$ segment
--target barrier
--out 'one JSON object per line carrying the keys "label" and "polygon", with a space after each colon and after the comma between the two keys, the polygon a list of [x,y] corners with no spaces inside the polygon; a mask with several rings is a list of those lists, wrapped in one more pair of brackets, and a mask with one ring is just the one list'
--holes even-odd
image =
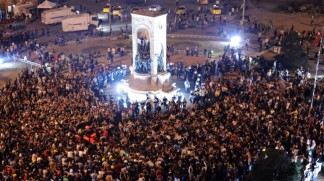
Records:
{"label": "barrier", "polygon": [[[216,36],[199,35],[181,34],[168,34],[167,37],[170,38],[182,38],[199,39],[211,40],[222,41],[229,41],[229,39]],[[80,39],[81,43],[91,42],[101,40],[99,41],[110,40],[118,40],[120,37],[120,35],[116,35],[112,36],[96,37],[91,37]],[[69,41],[65,42],[65,45],[75,45],[76,43],[76,41],[74,39],[73,41]],[[51,43],[49,47],[57,46],[58,45],[52,44]],[[130,37],[131,39],[131,34]]]}
{"label": "barrier", "polygon": [[229,39],[216,36],[199,35],[194,35],[184,34],[168,34],[167,37],[170,38],[183,38],[198,39],[214,40],[221,41],[229,41]]}
{"label": "barrier", "polygon": [[31,61],[20,58],[16,58],[16,60],[30,65],[35,66],[40,68],[41,66],[42,68],[42,65]]}
{"label": "barrier", "polygon": [[264,54],[271,51],[272,48],[270,47],[268,50],[264,50],[260,52],[258,52],[252,55],[252,57],[262,56]]}
{"label": "barrier", "polygon": [[[91,37],[80,39],[81,44],[82,43],[91,42],[99,40],[101,41],[106,40],[118,40],[118,37],[120,36],[114,36],[108,37],[110,36],[105,36],[103,37]],[[74,41],[73,39],[73,41],[69,41],[65,42],[65,45],[73,45],[77,44],[75,39]],[[56,44],[50,44],[49,47],[51,47],[58,46]]]}

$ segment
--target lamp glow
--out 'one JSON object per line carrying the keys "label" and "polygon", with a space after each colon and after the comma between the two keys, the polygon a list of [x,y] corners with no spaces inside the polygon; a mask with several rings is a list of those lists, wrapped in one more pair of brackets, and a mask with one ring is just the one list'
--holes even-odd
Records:
{"label": "lamp glow", "polygon": [[236,35],[232,37],[231,40],[231,44],[232,46],[236,46],[240,45],[241,41],[241,37],[237,35]]}
{"label": "lamp glow", "polygon": [[116,87],[117,89],[117,93],[120,94],[124,91],[123,88],[123,87],[119,82]]}

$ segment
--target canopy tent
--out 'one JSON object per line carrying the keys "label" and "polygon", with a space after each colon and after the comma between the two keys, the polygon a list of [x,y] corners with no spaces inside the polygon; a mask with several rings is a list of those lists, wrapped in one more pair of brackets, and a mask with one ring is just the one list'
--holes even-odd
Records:
{"label": "canopy tent", "polygon": [[51,9],[55,7],[56,7],[57,4],[53,2],[51,2],[47,0],[45,0],[45,1],[37,6],[38,9]]}

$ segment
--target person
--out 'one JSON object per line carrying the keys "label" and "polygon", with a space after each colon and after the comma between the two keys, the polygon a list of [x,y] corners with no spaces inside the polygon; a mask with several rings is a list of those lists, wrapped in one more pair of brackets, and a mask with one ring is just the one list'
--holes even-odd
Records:
{"label": "person", "polygon": [[250,41],[248,37],[245,42],[245,45],[246,51],[249,51],[249,47]]}
{"label": "person", "polygon": [[314,16],[312,15],[310,23],[310,26],[313,26],[314,22]]}
{"label": "person", "polygon": [[309,164],[306,166],[306,170],[304,172],[304,180],[307,181],[313,181],[314,180],[313,177],[313,171],[311,167],[311,164]]}
{"label": "person", "polygon": [[309,59],[310,57],[310,44],[308,41],[306,44],[306,54]]}
{"label": "person", "polygon": [[75,40],[75,44],[80,44],[81,42],[79,38],[79,37]]}
{"label": "person", "polygon": [[188,46],[186,49],[186,56],[190,56],[190,50]]}
{"label": "person", "polygon": [[[231,47],[219,60],[219,66],[224,76],[210,82],[214,65],[211,61],[203,65],[195,64],[190,65],[188,80],[197,84],[190,94],[190,106],[185,107],[185,99],[181,102],[182,96],[174,96],[169,103],[164,96],[163,103],[168,107],[156,113],[150,111],[150,100],[141,102],[142,111],[138,112],[139,105],[136,101],[132,107],[123,105],[128,98],[109,95],[102,89],[108,84],[122,79],[119,69],[96,63],[95,57],[85,53],[78,55],[69,53],[67,60],[53,62],[56,58],[65,59],[58,52],[50,52],[43,46],[42,61],[49,64],[58,64],[63,69],[53,69],[56,76],[51,75],[43,68],[22,71],[14,81],[6,83],[0,90],[0,116],[1,120],[0,135],[0,180],[11,178],[18,180],[103,180],[122,180],[126,178],[161,180],[168,178],[172,180],[182,178],[194,180],[207,180],[212,177],[216,180],[240,180],[251,170],[263,151],[274,148],[284,151],[290,159],[300,158],[301,165],[311,165],[304,170],[310,171],[311,179],[316,179],[316,160],[324,151],[322,116],[320,111],[321,101],[315,101],[312,110],[309,103],[312,96],[312,83],[306,81],[302,84],[298,83],[299,75],[291,77],[286,84],[277,83],[276,73],[272,75],[274,79],[266,80],[267,67],[260,69],[245,62],[248,70],[243,74],[240,68],[236,70],[239,76],[233,78],[227,75],[226,62],[231,62],[239,67],[243,61],[231,56]],[[315,100],[321,100],[324,89],[319,86],[314,94]],[[66,74],[66,62],[71,63],[72,73]],[[263,60],[254,58],[253,62],[260,65]],[[300,69],[300,72],[309,72]],[[310,175],[305,174],[306,179]]]}
{"label": "person", "polygon": [[314,55],[314,61],[317,61],[318,57],[319,57],[318,52],[315,52]]}
{"label": "person", "polygon": [[267,81],[270,82],[272,74],[272,72],[270,68],[267,73]]}
{"label": "person", "polygon": [[262,34],[260,30],[258,33],[258,37],[257,41],[260,42],[262,42]]}
{"label": "person", "polygon": [[208,50],[208,53],[207,58],[212,58],[212,50]]}
{"label": "person", "polygon": [[188,92],[190,89],[190,83],[187,78],[186,81],[184,83],[185,87],[185,91]]}
{"label": "person", "polygon": [[154,112],[157,113],[158,112],[159,100],[157,96],[154,96]]}

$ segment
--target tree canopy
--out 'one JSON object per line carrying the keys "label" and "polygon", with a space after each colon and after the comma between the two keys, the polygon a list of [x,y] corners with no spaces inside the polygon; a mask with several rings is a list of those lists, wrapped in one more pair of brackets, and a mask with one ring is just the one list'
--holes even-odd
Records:
{"label": "tree canopy", "polygon": [[280,150],[271,149],[264,152],[260,153],[261,155],[259,159],[257,160],[253,166],[252,171],[252,180],[259,181],[272,181],[276,180],[285,181],[291,181],[298,180],[300,177],[300,168],[298,164],[291,162],[291,161],[285,153],[284,151]]}

